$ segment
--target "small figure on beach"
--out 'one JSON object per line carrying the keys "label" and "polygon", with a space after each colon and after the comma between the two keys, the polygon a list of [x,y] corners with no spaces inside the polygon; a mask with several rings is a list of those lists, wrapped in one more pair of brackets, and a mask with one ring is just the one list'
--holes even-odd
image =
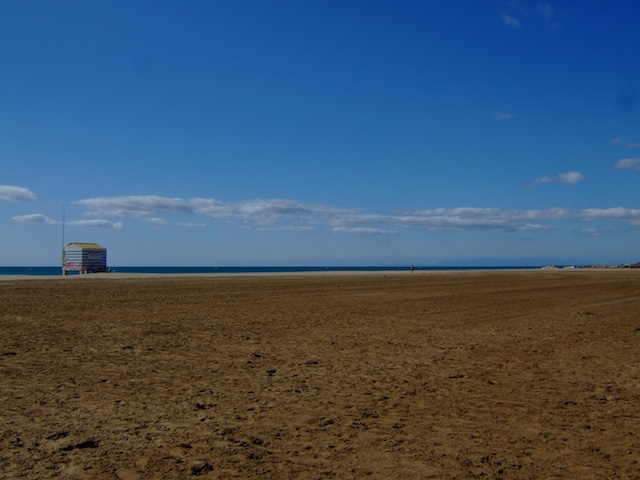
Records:
{"label": "small figure on beach", "polygon": [[414,273],[414,265],[411,265],[410,269],[412,274]]}

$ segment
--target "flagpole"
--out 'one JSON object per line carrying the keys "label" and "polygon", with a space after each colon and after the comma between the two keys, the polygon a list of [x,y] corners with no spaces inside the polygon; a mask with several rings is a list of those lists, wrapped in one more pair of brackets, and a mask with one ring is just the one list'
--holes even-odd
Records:
{"label": "flagpole", "polygon": [[62,229],[62,275],[66,274],[65,268],[64,270],[65,264],[65,256],[64,252],[65,244],[65,211],[63,208]]}

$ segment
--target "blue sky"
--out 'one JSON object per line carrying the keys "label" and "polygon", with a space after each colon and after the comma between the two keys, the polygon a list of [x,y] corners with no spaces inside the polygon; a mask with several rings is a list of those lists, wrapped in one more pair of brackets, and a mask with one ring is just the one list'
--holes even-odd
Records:
{"label": "blue sky", "polygon": [[0,265],[58,265],[65,217],[64,241],[98,242],[108,248],[110,265],[321,265],[436,264],[443,261],[531,259],[613,264],[640,261],[640,60],[640,8],[636,2],[440,1],[108,1],[2,1],[0,12]]}

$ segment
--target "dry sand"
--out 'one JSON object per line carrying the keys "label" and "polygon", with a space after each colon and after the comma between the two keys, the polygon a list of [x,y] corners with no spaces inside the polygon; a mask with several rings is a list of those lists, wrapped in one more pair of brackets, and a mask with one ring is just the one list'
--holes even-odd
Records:
{"label": "dry sand", "polygon": [[640,270],[550,271],[423,274],[116,278],[106,281],[73,278],[0,281],[0,478],[154,479],[159,478],[375,478],[379,479],[470,478],[538,479],[542,478],[621,479],[640,478]]}

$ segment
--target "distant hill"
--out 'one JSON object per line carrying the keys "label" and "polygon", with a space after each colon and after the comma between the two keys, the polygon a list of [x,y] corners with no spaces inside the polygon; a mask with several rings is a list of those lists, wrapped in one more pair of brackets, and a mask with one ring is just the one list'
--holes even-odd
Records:
{"label": "distant hill", "polygon": [[443,267],[485,267],[489,266],[494,267],[541,267],[551,265],[562,266],[573,265],[578,266],[591,264],[588,262],[574,259],[540,258],[520,257],[518,258],[485,258],[463,259],[450,259],[436,263],[432,266]]}

